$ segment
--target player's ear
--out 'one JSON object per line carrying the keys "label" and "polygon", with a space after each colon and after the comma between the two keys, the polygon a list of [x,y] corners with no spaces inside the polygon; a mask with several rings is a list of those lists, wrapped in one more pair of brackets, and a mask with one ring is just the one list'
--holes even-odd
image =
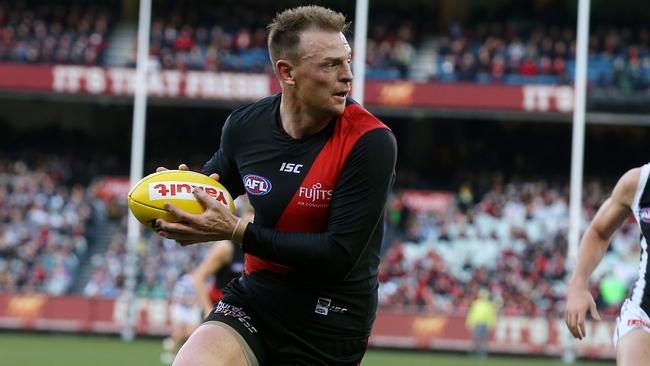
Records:
{"label": "player's ear", "polygon": [[292,64],[289,60],[281,59],[275,63],[275,71],[278,78],[280,82],[284,83],[291,86],[295,85],[294,74],[294,68]]}

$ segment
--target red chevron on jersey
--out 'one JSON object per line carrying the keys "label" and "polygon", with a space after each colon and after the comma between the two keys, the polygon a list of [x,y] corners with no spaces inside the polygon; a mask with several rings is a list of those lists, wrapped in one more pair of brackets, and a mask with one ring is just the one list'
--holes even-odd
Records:
{"label": "red chevron on jersey", "polygon": [[358,104],[350,104],[346,108],[344,113],[336,123],[333,135],[320,152],[300,186],[281,216],[276,226],[276,230],[286,232],[320,232],[326,228],[331,198],[336,184],[349,154],[361,136],[375,128],[388,128]]}
{"label": "red chevron on jersey", "polygon": [[[389,128],[358,104],[348,104],[343,114],[336,122],[333,134],[319,153],[300,186],[278,220],[275,229],[281,232],[323,232],[327,225],[330,204],[336,184],[342,171],[348,156],[357,142],[365,133],[380,128]],[[246,275],[263,269],[275,272],[288,272],[290,267],[265,260],[252,255],[246,254]]]}

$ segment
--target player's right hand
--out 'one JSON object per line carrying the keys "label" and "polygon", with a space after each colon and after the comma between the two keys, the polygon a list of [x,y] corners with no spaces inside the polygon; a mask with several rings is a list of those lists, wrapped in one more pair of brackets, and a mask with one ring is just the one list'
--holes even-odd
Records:
{"label": "player's right hand", "polygon": [[[178,168],[178,170],[185,171],[189,171],[189,169],[187,165],[185,164],[180,164]],[[164,167],[161,166],[156,169],[156,173],[157,172],[165,171],[170,170],[165,167]]]}
{"label": "player's right hand", "polygon": [[570,285],[568,290],[566,299],[565,320],[567,326],[572,335],[576,338],[582,340],[586,335],[585,323],[587,311],[590,311],[593,318],[598,320],[602,320],[597,310],[596,304],[591,294],[587,288],[576,286],[575,287]]}
{"label": "player's right hand", "polygon": [[[185,164],[180,164],[178,168],[178,170],[185,171],[189,171],[189,169],[187,165]],[[213,179],[218,181],[220,177],[219,174],[215,173],[209,175],[209,177]],[[169,170],[165,167],[161,167],[163,166],[156,168],[156,172],[159,172]]]}

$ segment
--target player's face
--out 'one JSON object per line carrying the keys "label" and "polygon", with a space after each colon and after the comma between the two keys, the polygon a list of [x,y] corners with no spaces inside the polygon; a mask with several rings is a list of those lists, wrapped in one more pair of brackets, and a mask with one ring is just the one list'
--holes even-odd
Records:
{"label": "player's face", "polygon": [[297,97],[304,106],[318,112],[339,116],[344,112],[346,97],[351,89],[352,74],[350,65],[351,57],[351,49],[344,35],[339,32],[326,32],[314,30],[309,30],[302,33],[300,39],[300,59],[295,69],[295,76]]}

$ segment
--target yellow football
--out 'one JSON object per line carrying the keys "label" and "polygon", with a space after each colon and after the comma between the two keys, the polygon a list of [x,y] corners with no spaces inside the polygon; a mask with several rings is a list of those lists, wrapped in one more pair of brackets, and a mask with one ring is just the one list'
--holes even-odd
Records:
{"label": "yellow football", "polygon": [[198,214],[202,213],[204,209],[201,203],[197,201],[193,193],[193,189],[201,189],[234,212],[234,202],[229,192],[217,181],[205,175],[196,172],[176,170],[168,170],[148,175],[134,185],[128,194],[128,204],[131,211],[137,219],[147,227],[155,229],[156,219],[160,218],[171,222],[177,222],[177,218],[164,209],[164,204],[168,202],[189,213]]}

